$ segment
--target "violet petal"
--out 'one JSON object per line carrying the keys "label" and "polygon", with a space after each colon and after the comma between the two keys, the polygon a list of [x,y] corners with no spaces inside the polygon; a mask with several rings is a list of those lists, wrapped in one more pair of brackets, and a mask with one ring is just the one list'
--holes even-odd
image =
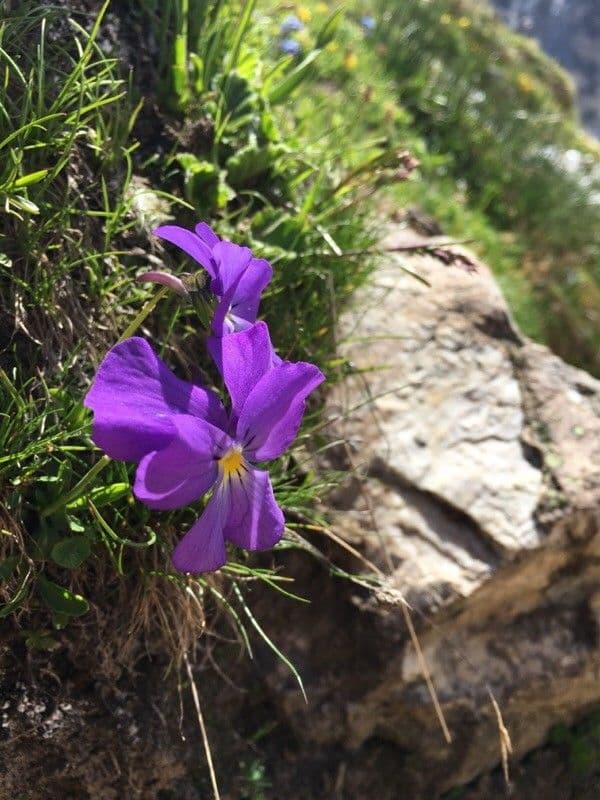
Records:
{"label": "violet petal", "polygon": [[231,478],[223,488],[229,493],[230,510],[224,530],[225,539],[243,548],[251,550],[261,550],[273,547],[281,538],[285,523],[283,514],[274,497],[271,482],[267,472],[251,468],[240,478]]}
{"label": "violet petal", "polygon": [[201,516],[177,545],[172,555],[172,563],[178,571],[196,574],[215,571],[226,563],[226,553],[223,532],[224,520],[227,510],[227,504],[223,502],[219,487],[208,503]]}
{"label": "violet petal", "polygon": [[221,240],[214,232],[207,223],[201,221],[195,225],[194,231],[197,236],[212,250],[215,245]]}
{"label": "violet petal", "polygon": [[255,321],[262,293],[264,289],[272,279],[272,269],[267,260],[252,258],[241,278],[231,304],[233,314],[251,323]]}
{"label": "violet petal", "polygon": [[214,312],[211,326],[214,336],[221,337],[233,333],[235,329],[235,324],[230,315],[231,304],[244,273],[240,272],[222,296]]}
{"label": "violet petal", "polygon": [[235,284],[239,282],[252,259],[252,254],[249,248],[240,246],[229,241],[223,240],[215,245],[212,251],[212,256],[216,266],[216,278],[212,288],[217,295],[222,296]]}
{"label": "violet petal", "polygon": [[262,377],[272,366],[272,347],[267,326],[263,321],[256,323],[246,330],[219,338],[212,336],[207,341],[207,346],[230,394],[232,402],[231,419],[235,421],[250,392]]}
{"label": "violet petal", "polygon": [[198,418],[187,415],[175,415],[170,419],[178,435],[165,448],[149,454],[142,459],[137,469],[134,487],[134,493],[139,500],[154,509],[165,510],[183,507],[197,500],[214,485],[218,477],[218,467],[217,460],[232,442],[221,430]]}
{"label": "violet petal", "polygon": [[250,459],[260,461],[276,458],[288,448],[296,436],[301,423],[305,408],[305,399],[325,378],[317,367],[309,363],[284,361],[264,375],[248,395],[239,416],[237,427],[237,438],[246,444],[246,451]]}
{"label": "violet petal", "polygon": [[173,414],[191,414],[205,419],[218,427],[225,428],[227,421],[225,411],[219,399],[210,391],[177,378],[161,360],[146,341],[138,336],[117,344],[110,350],[100,365],[93,383],[84,400],[84,405],[94,412],[92,437],[97,445],[113,458],[128,461],[138,461],[144,456],[167,445],[176,433],[170,420]]}
{"label": "violet petal", "polygon": [[173,225],[160,226],[153,230],[153,234],[177,246],[201,265],[205,268],[213,280],[216,278],[216,271],[211,249],[206,242],[195,233],[182,227]]}

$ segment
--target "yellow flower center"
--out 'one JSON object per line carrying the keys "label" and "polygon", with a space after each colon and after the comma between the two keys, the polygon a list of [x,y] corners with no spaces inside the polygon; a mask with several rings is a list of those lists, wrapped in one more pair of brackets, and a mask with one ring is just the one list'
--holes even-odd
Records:
{"label": "yellow flower center", "polygon": [[240,468],[244,464],[244,459],[241,450],[235,447],[233,447],[226,452],[219,460],[218,462],[223,473],[224,478],[228,478]]}

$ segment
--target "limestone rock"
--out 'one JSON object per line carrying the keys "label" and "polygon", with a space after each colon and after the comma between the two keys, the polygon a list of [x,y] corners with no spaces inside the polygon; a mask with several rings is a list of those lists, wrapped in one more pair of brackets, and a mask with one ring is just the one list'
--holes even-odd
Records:
{"label": "limestone rock", "polygon": [[[392,255],[383,263],[340,321],[340,346],[351,370],[330,397],[331,440],[346,438],[348,445],[333,450],[335,467],[349,470],[348,483],[334,494],[329,514],[333,529],[386,575],[375,598],[347,584],[337,585],[351,611],[338,598],[332,608],[320,594],[328,591],[312,574],[309,586],[319,611],[298,611],[276,638],[307,678],[310,705],[306,710],[291,686],[285,708],[300,740],[362,752],[374,741],[387,741],[425,766],[410,796],[431,798],[500,762],[498,723],[488,692],[496,697],[518,757],[541,743],[554,723],[568,722],[600,700],[599,618],[600,600],[600,383],[523,337],[516,328],[500,291],[484,264],[475,275],[441,263],[431,256]],[[410,606],[454,742],[445,744],[400,610],[404,599]],[[386,777],[391,797],[412,784],[399,767]],[[415,234],[397,229],[386,242],[391,248],[404,244]],[[286,694],[279,669],[269,678],[278,695]],[[404,263],[431,283],[428,287],[401,270]]]}

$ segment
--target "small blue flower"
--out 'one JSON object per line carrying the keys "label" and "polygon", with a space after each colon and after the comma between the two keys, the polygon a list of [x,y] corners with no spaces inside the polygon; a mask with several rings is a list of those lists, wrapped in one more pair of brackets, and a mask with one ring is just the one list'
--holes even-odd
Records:
{"label": "small blue flower", "polygon": [[291,55],[298,55],[301,51],[301,47],[300,43],[291,38],[287,38],[280,41],[280,49],[284,54]]}
{"label": "small blue flower", "polygon": [[293,32],[297,32],[303,30],[304,26],[300,19],[295,15],[291,14],[286,17],[283,21],[281,25],[280,30],[282,34],[287,34]]}
{"label": "small blue flower", "polygon": [[371,31],[375,29],[376,25],[376,21],[375,18],[369,15],[361,16],[360,22],[361,26],[367,31]]}

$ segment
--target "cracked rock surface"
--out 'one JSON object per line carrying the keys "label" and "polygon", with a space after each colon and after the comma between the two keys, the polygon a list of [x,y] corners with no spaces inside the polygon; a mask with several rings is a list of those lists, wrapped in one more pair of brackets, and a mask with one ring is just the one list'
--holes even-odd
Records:
{"label": "cracked rock surface", "polygon": [[[277,640],[308,680],[309,709],[296,701],[291,687],[286,711],[301,741],[347,748],[358,756],[379,741],[426,769],[388,767],[374,798],[396,797],[408,787],[412,797],[432,798],[500,763],[498,724],[488,691],[498,700],[517,758],[543,742],[553,724],[571,722],[600,701],[599,623],[600,619],[600,383],[519,334],[498,286],[484,265],[473,275],[425,255],[389,254],[340,321],[340,348],[350,368],[330,397],[330,441],[345,439],[348,444],[331,449],[332,466],[348,471],[348,481],[334,493],[329,514],[334,530],[386,574],[386,585],[376,600],[341,581],[337,588],[353,612],[326,606],[327,587],[312,574],[309,585],[321,612],[299,610]],[[453,739],[445,744],[401,612],[402,597],[410,603],[420,639]],[[391,249],[415,240],[415,233],[397,228],[385,243]],[[286,694],[287,679],[277,668],[270,679],[275,692]],[[428,280],[429,287],[402,271],[401,263]]]}

